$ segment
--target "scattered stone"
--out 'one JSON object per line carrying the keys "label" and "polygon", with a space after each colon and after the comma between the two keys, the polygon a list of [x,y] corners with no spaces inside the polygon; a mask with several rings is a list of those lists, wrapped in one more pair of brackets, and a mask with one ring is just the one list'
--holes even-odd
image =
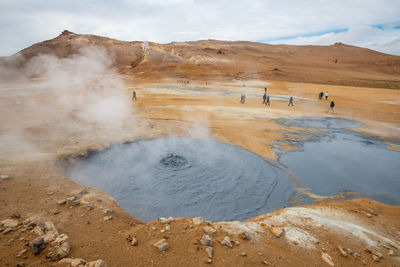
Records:
{"label": "scattered stone", "polygon": [[82,259],[78,258],[65,258],[59,261],[58,262],[58,263],[63,264],[68,264],[68,266],[75,267],[84,267],[86,265],[86,261]]}
{"label": "scattered stone", "polygon": [[7,228],[3,230],[3,234],[5,235],[13,231],[13,228]]}
{"label": "scattered stone", "polygon": [[340,244],[337,248],[343,257],[347,257],[347,254],[341,245]]}
{"label": "scattered stone", "polygon": [[394,256],[394,252],[391,248],[388,252],[388,256]]}
{"label": "scattered stone", "polygon": [[229,237],[230,236],[225,236],[224,240],[221,242],[221,245],[224,245],[231,248],[233,247],[231,243],[231,241]]}
{"label": "scattered stone", "polygon": [[17,233],[16,233],[9,239],[8,244],[9,245],[11,245],[18,237],[19,239],[19,234]]}
{"label": "scattered stone", "polygon": [[206,250],[208,257],[211,259],[213,255],[213,251],[212,247],[207,247]]}
{"label": "scattered stone", "polygon": [[355,259],[356,259],[361,256],[358,252],[355,252],[352,254]]}
{"label": "scattered stone", "polygon": [[171,217],[168,217],[169,222],[173,222],[174,220],[174,218],[170,216]]}
{"label": "scattered stone", "polygon": [[192,220],[193,224],[196,225],[201,225],[204,221],[204,219],[200,216],[196,217],[195,216]]}
{"label": "scattered stone", "polygon": [[108,221],[112,219],[114,217],[110,216],[106,216],[102,219],[104,219],[104,221]]}
{"label": "scattered stone", "polygon": [[242,252],[241,255],[243,256],[247,256],[246,252]]}
{"label": "scattered stone", "polygon": [[60,199],[57,203],[58,205],[62,205],[66,203],[67,200],[65,199],[61,200]]}
{"label": "scattered stone", "polygon": [[52,260],[60,260],[68,255],[70,251],[69,239],[67,235],[63,234],[62,234],[54,240],[53,243],[56,245],[51,252],[52,257],[51,255]]}
{"label": "scattered stone", "polygon": [[211,237],[205,234],[200,240],[201,245],[206,246],[212,247],[212,239],[210,238]]}
{"label": "scattered stone", "polygon": [[152,227],[152,230],[155,231],[156,229],[156,227]]}
{"label": "scattered stone", "polygon": [[102,213],[108,214],[109,213],[113,213],[113,210],[102,207],[99,208],[104,212]]}
{"label": "scattered stone", "polygon": [[26,249],[21,250],[19,253],[17,253],[16,257],[18,258],[24,255],[28,250]]}
{"label": "scattered stone", "polygon": [[379,252],[375,252],[374,254],[380,258],[383,258],[383,254]]}
{"label": "scattered stone", "polygon": [[162,224],[169,224],[170,221],[166,218],[164,217],[160,217],[159,219]]}
{"label": "scattered stone", "polygon": [[240,244],[240,242],[236,240],[235,243],[236,246],[239,246]]}
{"label": "scattered stone", "polygon": [[51,196],[54,195],[54,192],[49,192],[47,195]]}
{"label": "scattered stone", "polygon": [[372,214],[368,213],[366,213],[366,216],[370,218],[372,217]]}
{"label": "scattered stone", "polygon": [[346,249],[347,254],[352,255],[353,253],[353,251],[349,248]]}
{"label": "scattered stone", "polygon": [[54,241],[59,235],[59,234],[54,225],[53,222],[49,221],[45,222],[39,222],[39,224],[32,230],[36,233],[41,237],[43,238],[45,243],[48,243]]}
{"label": "scattered stone", "polygon": [[332,266],[336,265],[334,264],[332,259],[331,256],[326,253],[322,253],[321,257],[325,262],[331,266]]}
{"label": "scattered stone", "polygon": [[263,253],[258,253],[259,256],[263,256]]}
{"label": "scattered stone", "polygon": [[80,204],[80,200],[76,198],[78,197],[74,196],[72,197],[68,197],[66,200],[66,205],[72,207],[72,206],[76,206]]}
{"label": "scattered stone", "polygon": [[4,219],[6,220],[2,220],[0,223],[2,225],[6,228],[14,228],[18,226],[19,224],[18,220],[12,219]]}
{"label": "scattered stone", "polygon": [[56,215],[60,213],[60,211],[59,210],[55,210],[53,213],[53,215]]}
{"label": "scattered stone", "polygon": [[78,194],[80,195],[83,195],[88,193],[88,190],[86,189],[81,190]]}
{"label": "scattered stone", "polygon": [[105,261],[101,260],[95,260],[97,261],[93,261],[86,264],[85,267],[107,267],[107,265]]}
{"label": "scattered stone", "polygon": [[11,177],[8,175],[1,174],[0,177],[2,180],[9,180]]}
{"label": "scattered stone", "polygon": [[203,229],[205,234],[210,235],[215,234],[217,231],[213,228],[209,226],[205,226]]}
{"label": "scattered stone", "polygon": [[373,214],[375,216],[379,215],[378,214],[373,208],[368,207],[366,208],[369,212],[369,213]]}
{"label": "scattered stone", "polygon": [[167,225],[165,228],[166,231],[170,231],[170,225]]}
{"label": "scattered stone", "polygon": [[265,265],[269,265],[268,261],[267,262],[266,260],[261,262]]}
{"label": "scattered stone", "polygon": [[39,253],[44,249],[46,245],[44,239],[41,237],[40,237],[36,238],[36,239],[32,241],[31,245],[32,251],[35,255]]}
{"label": "scattered stone", "polygon": [[136,237],[132,237],[132,238],[131,242],[132,246],[137,246],[138,245],[138,241]]}
{"label": "scattered stone", "polygon": [[241,232],[243,233],[240,233],[240,237],[244,240],[249,240],[250,239],[249,235],[245,232]]}
{"label": "scattered stone", "polygon": [[93,205],[89,204],[86,204],[85,206],[85,210],[86,209],[90,211],[94,209]]}
{"label": "scattered stone", "polygon": [[163,229],[159,231],[162,233],[166,233],[164,232],[167,230]]}
{"label": "scattered stone", "polygon": [[278,227],[272,227],[271,229],[270,227],[270,231],[276,238],[280,238],[284,232],[284,230],[282,228]]}
{"label": "scattered stone", "polygon": [[19,262],[19,264],[18,262],[16,266],[19,267],[25,267],[26,266],[24,262]]}
{"label": "scattered stone", "polygon": [[377,256],[373,254],[372,257],[375,262],[379,262],[380,260],[381,259]]}
{"label": "scattered stone", "polygon": [[21,214],[17,211],[15,212],[10,216],[13,218],[17,219],[21,218]]}
{"label": "scattered stone", "polygon": [[209,258],[205,260],[205,263],[210,264],[212,263],[212,259]]}
{"label": "scattered stone", "polygon": [[159,240],[154,243],[153,244],[154,247],[158,248],[160,252],[166,250],[169,246],[169,245],[166,240],[167,239],[161,239]]}

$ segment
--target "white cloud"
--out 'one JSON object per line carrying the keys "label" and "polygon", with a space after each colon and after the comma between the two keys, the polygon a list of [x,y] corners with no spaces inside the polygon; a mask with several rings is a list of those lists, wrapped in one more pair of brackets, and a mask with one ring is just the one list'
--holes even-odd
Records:
{"label": "white cloud", "polygon": [[[302,36],[317,32],[326,32],[333,29],[353,28],[362,25],[378,25],[399,22],[400,6],[400,0],[349,0],[345,1],[309,0],[299,1],[279,0],[240,0],[236,1],[228,0],[118,0],[114,1],[98,0],[77,1],[79,0],[61,1],[44,0],[40,1],[18,0],[2,0],[0,4],[0,55],[8,55],[21,49],[30,44],[55,37],[65,29],[80,33],[90,33],[128,41],[137,40],[146,40],[160,42],[182,41],[203,39],[244,40],[254,41],[263,40],[272,40],[289,36]],[[384,43],[380,41],[373,47],[381,47]],[[377,41],[370,39],[367,44]],[[389,44],[392,40],[385,40]],[[362,34],[361,38],[368,37]]]}

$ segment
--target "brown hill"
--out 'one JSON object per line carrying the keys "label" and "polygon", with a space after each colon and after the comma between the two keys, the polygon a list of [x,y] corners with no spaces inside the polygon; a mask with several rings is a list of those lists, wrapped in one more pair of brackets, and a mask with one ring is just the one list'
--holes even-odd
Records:
{"label": "brown hill", "polygon": [[245,80],[249,79],[274,80],[348,85],[393,88],[400,88],[400,56],[388,55],[368,49],[337,43],[330,46],[307,46],[273,45],[242,41],[227,41],[207,40],[164,44],[121,41],[93,35],[77,34],[65,31],[56,38],[33,45],[8,58],[2,58],[3,65],[8,62],[17,62],[18,67],[24,64],[27,60],[39,54],[54,54],[60,57],[65,57],[78,52],[79,48],[87,45],[104,47],[114,58],[114,64],[121,73],[129,74],[140,80],[169,78],[199,80]]}

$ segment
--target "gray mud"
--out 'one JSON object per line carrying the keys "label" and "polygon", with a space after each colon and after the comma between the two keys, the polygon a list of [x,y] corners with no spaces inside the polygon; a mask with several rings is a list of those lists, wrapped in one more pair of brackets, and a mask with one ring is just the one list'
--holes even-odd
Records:
{"label": "gray mud", "polygon": [[122,208],[134,216],[146,221],[150,221],[162,216],[202,216],[208,220],[244,220],[285,206],[294,190],[294,186],[283,171],[271,165],[258,155],[233,145],[222,143],[209,139],[194,139],[186,137],[170,137],[138,141],[122,144],[115,144],[103,151],[92,153],[85,158],[81,158],[66,168],[66,174],[74,181],[83,185],[98,188],[110,194],[119,204]]}
{"label": "gray mud", "polygon": [[[313,134],[313,141],[303,143],[299,140],[300,149],[292,152],[281,152],[279,162],[290,172],[295,174],[297,180],[301,183],[303,188],[310,188],[312,193],[323,196],[329,196],[342,193],[347,196],[355,196],[351,192],[374,199],[387,204],[400,205],[400,153],[387,148],[385,144],[376,138],[366,136],[347,129],[361,126],[361,124],[352,120],[336,118],[313,118],[281,119],[276,122],[289,127],[304,127],[316,129],[320,131],[318,139]],[[313,201],[309,199],[298,204],[309,203]]]}

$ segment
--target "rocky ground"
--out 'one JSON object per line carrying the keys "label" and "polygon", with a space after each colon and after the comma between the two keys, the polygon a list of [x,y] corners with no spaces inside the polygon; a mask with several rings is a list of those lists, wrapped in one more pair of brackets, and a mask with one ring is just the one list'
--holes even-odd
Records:
{"label": "rocky ground", "polygon": [[[368,199],[342,200],[316,203],[312,205],[282,209],[241,222],[209,222],[199,218],[162,218],[146,224],[123,211],[113,199],[104,192],[75,184],[63,174],[62,166],[90,150],[102,149],[112,142],[171,135],[210,136],[224,142],[230,142],[274,160],[278,144],[283,149],[294,149],[277,143],[277,140],[287,138],[285,126],[274,122],[280,117],[325,116],[329,102],[317,100],[317,93],[322,89],[329,92],[337,104],[334,116],[356,119],[366,124],[357,131],[382,137],[394,149],[398,149],[399,131],[400,94],[396,90],[325,85],[268,81],[268,89],[272,97],[271,108],[261,104],[264,82],[256,81],[246,83],[247,103],[239,104],[239,97],[242,91],[242,83],[211,83],[206,85],[194,82],[185,86],[175,80],[162,84],[149,82],[138,84],[126,78],[122,95],[128,99],[131,110],[123,125],[116,132],[114,124],[86,123],[71,110],[58,109],[57,95],[47,91],[35,91],[30,84],[2,85],[0,112],[1,123],[0,188],[0,266],[7,266],[177,266],[215,265],[220,266],[343,266],[367,265],[396,266],[400,265],[400,207],[385,205]],[[295,107],[287,108],[287,98],[295,95]],[[138,100],[130,102],[132,89],[137,91]]]}

